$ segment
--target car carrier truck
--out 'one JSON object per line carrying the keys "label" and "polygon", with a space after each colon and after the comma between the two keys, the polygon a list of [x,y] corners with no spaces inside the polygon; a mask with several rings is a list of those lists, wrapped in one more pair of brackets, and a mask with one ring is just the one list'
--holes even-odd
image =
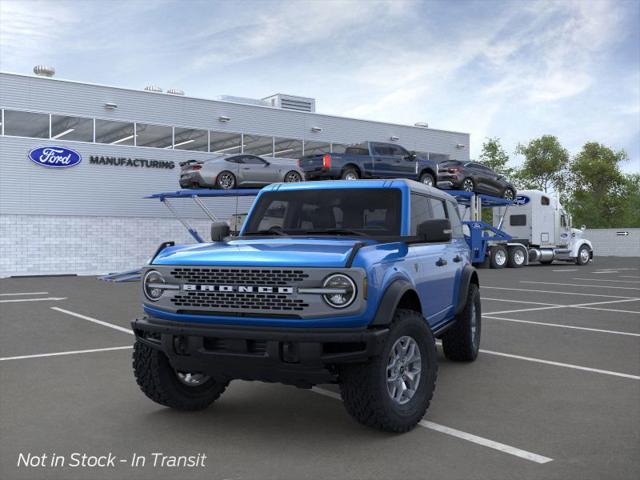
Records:
{"label": "car carrier truck", "polygon": [[591,242],[584,237],[586,227],[582,225],[581,229],[572,228],[571,217],[557,199],[541,191],[533,190],[519,191],[512,205],[493,208],[493,225],[510,237],[509,241],[490,245],[489,255],[491,264],[495,269],[504,266],[518,267],[531,262],[538,262],[542,264],[550,264],[555,260],[575,263],[583,266],[593,259],[593,248]]}

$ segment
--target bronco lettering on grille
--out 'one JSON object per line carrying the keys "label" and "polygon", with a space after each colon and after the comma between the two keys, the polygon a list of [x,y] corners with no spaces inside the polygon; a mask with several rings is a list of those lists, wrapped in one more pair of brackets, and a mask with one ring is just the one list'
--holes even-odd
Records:
{"label": "bronco lettering on grille", "polygon": [[181,287],[185,291],[212,292],[216,292],[231,293],[235,292],[240,293],[258,293],[269,294],[273,293],[278,294],[294,294],[294,287],[288,287],[256,286],[230,285],[205,285],[185,284]]}

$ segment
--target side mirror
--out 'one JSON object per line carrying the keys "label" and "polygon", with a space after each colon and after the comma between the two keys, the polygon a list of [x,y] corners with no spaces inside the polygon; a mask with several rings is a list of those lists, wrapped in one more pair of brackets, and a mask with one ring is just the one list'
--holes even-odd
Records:
{"label": "side mirror", "polygon": [[214,242],[219,242],[230,235],[230,229],[229,225],[225,222],[214,222],[211,226],[211,240]]}
{"label": "side mirror", "polygon": [[586,230],[586,225],[583,224],[581,227],[581,230],[584,231]]}
{"label": "side mirror", "polygon": [[412,161],[416,159],[416,153],[415,151],[411,151],[405,158],[407,160]]}
{"label": "side mirror", "polygon": [[435,219],[431,220],[428,220],[421,223],[417,226],[417,235],[421,240],[425,242],[442,243],[451,241],[452,235],[451,224],[448,219]]}

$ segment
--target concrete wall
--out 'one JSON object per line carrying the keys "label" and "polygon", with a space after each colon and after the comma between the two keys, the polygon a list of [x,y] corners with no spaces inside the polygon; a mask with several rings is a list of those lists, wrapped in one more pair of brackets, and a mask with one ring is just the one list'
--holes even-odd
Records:
{"label": "concrete wall", "polygon": [[[619,228],[615,229],[588,229],[584,237],[592,242],[594,250],[594,257],[603,256],[640,257],[640,228]],[[629,235],[618,235],[626,231]]]}

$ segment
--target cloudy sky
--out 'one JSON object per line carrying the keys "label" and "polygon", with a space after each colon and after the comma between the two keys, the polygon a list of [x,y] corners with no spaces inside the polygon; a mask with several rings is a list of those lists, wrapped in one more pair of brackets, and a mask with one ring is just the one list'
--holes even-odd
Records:
{"label": "cloudy sky", "polygon": [[278,92],[315,97],[318,112],[406,124],[425,121],[434,128],[471,132],[471,156],[477,155],[485,136],[498,136],[512,155],[516,144],[544,134],[554,134],[574,154],[587,141],[597,141],[629,153],[625,171],[640,171],[640,0],[512,1],[346,1],[338,0],[242,1],[88,0],[62,1],[0,0],[0,70],[28,74],[35,64],[54,64],[59,78],[136,88],[151,84],[184,89],[188,95],[210,98],[223,94],[260,98]]}

